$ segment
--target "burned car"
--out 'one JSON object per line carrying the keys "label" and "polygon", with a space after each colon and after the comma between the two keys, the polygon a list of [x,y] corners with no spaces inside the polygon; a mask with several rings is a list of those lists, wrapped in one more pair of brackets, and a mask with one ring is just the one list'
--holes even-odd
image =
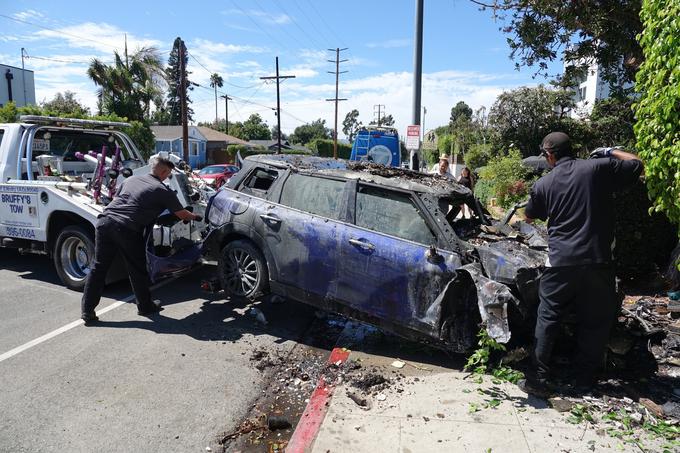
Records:
{"label": "burned car", "polygon": [[[373,324],[404,337],[433,343],[451,350],[462,352],[475,348],[476,336],[482,322],[492,337],[504,343],[510,340],[509,318],[531,318],[538,301],[538,279],[546,256],[544,240],[529,224],[514,228],[490,219],[468,189],[443,177],[374,164],[313,157],[261,155],[245,158],[242,169],[211,199],[206,216],[209,225],[204,243],[204,253],[208,259],[217,260],[219,276],[226,295],[251,298],[266,293],[276,294]],[[460,210],[465,203],[473,213],[472,218],[463,218]]]}

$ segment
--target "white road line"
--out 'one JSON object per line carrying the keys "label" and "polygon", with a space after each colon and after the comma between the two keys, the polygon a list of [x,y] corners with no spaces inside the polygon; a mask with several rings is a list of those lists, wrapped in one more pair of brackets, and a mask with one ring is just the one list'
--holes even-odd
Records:
{"label": "white road line", "polygon": [[[9,351],[0,355],[0,362],[8,359],[20,353],[44,342],[85,323],[83,320],[78,320],[70,323],[44,335],[28,342]],[[135,299],[133,294],[124,299],[113,303],[110,305],[95,312],[99,316]],[[158,288],[177,279],[175,278],[170,278],[151,287],[152,290]]]}

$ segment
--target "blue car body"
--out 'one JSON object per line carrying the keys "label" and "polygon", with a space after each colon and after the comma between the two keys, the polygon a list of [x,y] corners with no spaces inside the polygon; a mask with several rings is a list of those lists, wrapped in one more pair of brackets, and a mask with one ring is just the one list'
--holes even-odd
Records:
{"label": "blue car body", "polygon": [[[400,335],[442,345],[457,351],[467,351],[474,347],[480,322],[495,326],[496,338],[508,341],[507,304],[517,303],[506,284],[513,286],[513,277],[523,272],[523,285],[531,290],[537,281],[537,263],[545,257],[540,254],[507,260],[504,252],[495,253],[492,243],[484,253],[488,263],[499,276],[509,276],[507,283],[490,280],[480,267],[472,246],[458,237],[454,228],[466,228],[467,223],[484,222],[483,214],[462,224],[450,221],[446,216],[463,203],[478,208],[469,190],[446,179],[404,170],[331,159],[271,155],[246,157],[243,169],[213,197],[206,215],[211,229],[204,243],[205,254],[211,259],[222,260],[222,252],[231,241],[248,240],[262,253],[268,270],[268,288],[271,292],[374,324]],[[493,295],[481,294],[479,284],[493,289]]]}

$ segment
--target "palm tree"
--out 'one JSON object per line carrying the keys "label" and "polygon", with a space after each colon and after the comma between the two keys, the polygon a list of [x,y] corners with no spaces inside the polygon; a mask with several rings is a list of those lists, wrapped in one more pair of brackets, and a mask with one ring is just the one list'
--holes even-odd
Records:
{"label": "palm tree", "polygon": [[224,82],[222,77],[216,73],[213,73],[210,77],[210,86],[214,88],[215,92],[215,103],[216,109],[215,126],[218,122],[218,104],[217,87],[222,88]]}
{"label": "palm tree", "polygon": [[142,120],[150,116],[150,104],[162,95],[165,80],[161,60],[157,49],[151,47],[140,49],[130,56],[126,50],[123,58],[116,50],[114,54],[114,61],[112,65],[108,65],[97,59],[93,59],[87,71],[88,76],[98,87],[97,94],[100,113],[114,113],[129,120]]}

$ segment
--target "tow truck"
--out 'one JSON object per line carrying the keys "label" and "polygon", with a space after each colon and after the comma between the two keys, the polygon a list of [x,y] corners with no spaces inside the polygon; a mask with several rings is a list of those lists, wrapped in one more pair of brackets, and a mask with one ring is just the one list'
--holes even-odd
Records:
{"label": "tow truck", "polygon": [[[129,123],[28,115],[21,117],[19,123],[0,124],[0,247],[17,249],[21,253],[35,253],[49,256],[61,281],[69,289],[82,290],[94,256],[94,227],[98,216],[113,197],[117,186],[131,175],[149,173],[150,167],[132,140],[122,131]],[[202,216],[212,190],[192,176],[190,169],[176,156],[165,153],[165,157],[173,159],[178,166],[166,183],[177,195],[181,204]],[[179,239],[199,243],[201,236],[201,226],[166,221],[162,224],[154,225],[150,251],[164,249],[164,257],[172,253],[173,245]],[[106,281],[112,282],[123,276],[121,263],[114,265]]]}

